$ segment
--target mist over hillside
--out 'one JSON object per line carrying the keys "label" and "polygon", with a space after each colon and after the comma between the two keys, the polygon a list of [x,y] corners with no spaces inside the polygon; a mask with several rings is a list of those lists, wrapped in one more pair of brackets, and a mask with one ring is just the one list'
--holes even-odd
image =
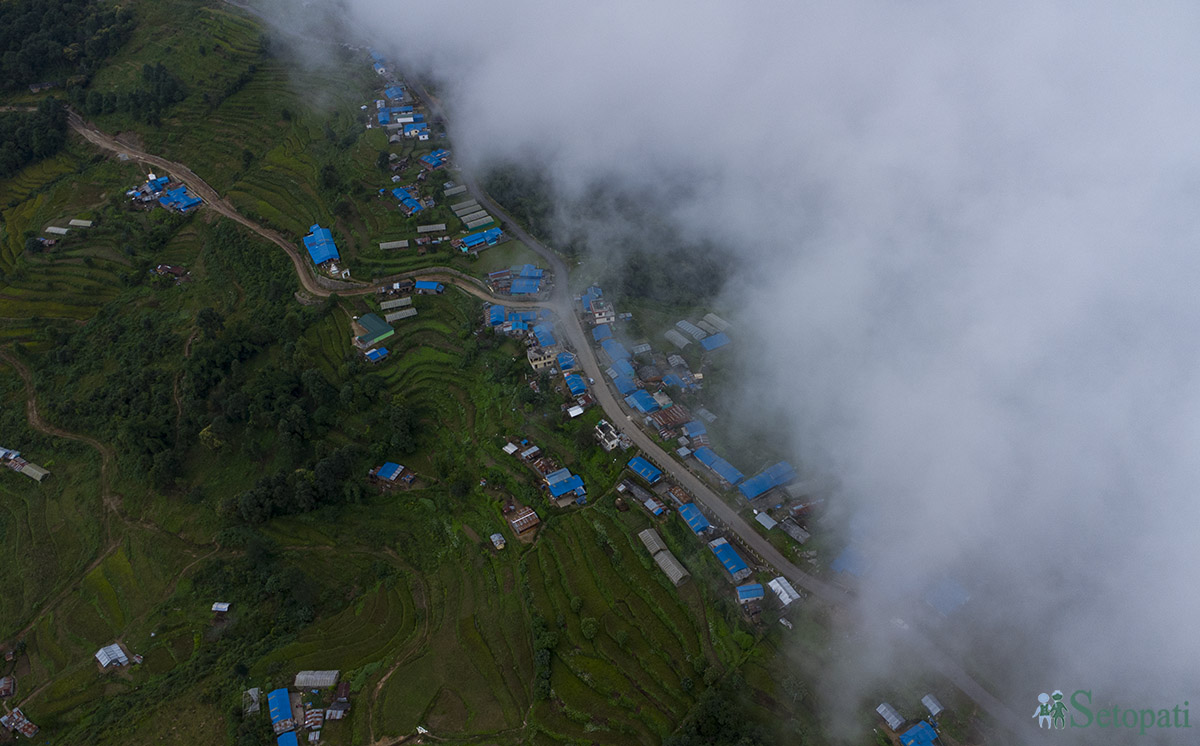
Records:
{"label": "mist over hillside", "polygon": [[[581,221],[575,210],[601,183],[647,197],[645,205],[686,244],[719,246],[735,254],[723,301],[737,309],[745,411],[783,411],[803,470],[838,480],[831,522],[867,554],[871,565],[858,596],[864,620],[934,616],[919,600],[930,586],[950,576],[972,592],[963,610],[931,627],[937,642],[980,668],[991,688],[1023,718],[1044,690],[1092,689],[1098,703],[1168,709],[1196,694],[1197,642],[1184,628],[1200,606],[1184,583],[1200,554],[1190,535],[1200,522],[1197,345],[1198,140],[1197,9],[1181,2],[1131,10],[1116,3],[931,4],[690,3],[570,5],[452,2],[428,7],[350,0],[347,26],[435,83],[450,112],[457,158],[476,172],[515,160],[548,174],[560,227],[587,245],[592,262],[618,262],[636,230],[636,214],[616,210]],[[826,694],[851,709],[874,683],[898,676],[885,651],[904,641],[895,626],[867,624],[871,641],[847,645],[845,679]],[[1128,733],[1092,730],[1088,743],[1126,743]]]}

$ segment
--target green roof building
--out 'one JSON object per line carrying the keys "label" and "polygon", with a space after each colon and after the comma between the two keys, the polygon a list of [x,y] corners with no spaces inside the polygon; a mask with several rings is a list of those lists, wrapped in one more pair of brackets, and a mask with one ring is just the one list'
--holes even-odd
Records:
{"label": "green roof building", "polygon": [[369,347],[393,335],[395,330],[376,314],[370,313],[357,318],[357,323],[364,329],[366,333],[357,337],[355,342],[361,347]]}

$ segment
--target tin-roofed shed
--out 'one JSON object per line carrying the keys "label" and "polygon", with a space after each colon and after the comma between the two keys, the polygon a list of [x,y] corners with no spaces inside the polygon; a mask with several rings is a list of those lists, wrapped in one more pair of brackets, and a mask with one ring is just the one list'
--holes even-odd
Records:
{"label": "tin-roofed shed", "polygon": [[654,554],[654,561],[665,574],[672,583],[677,586],[681,585],[690,575],[687,571],[669,550],[664,550]]}
{"label": "tin-roofed shed", "polygon": [[667,548],[658,532],[653,529],[646,529],[637,534],[652,556],[662,551],[666,551]]}
{"label": "tin-roofed shed", "polygon": [[297,673],[294,682],[295,688],[326,688],[333,687],[337,682],[339,674],[339,670],[306,670]]}

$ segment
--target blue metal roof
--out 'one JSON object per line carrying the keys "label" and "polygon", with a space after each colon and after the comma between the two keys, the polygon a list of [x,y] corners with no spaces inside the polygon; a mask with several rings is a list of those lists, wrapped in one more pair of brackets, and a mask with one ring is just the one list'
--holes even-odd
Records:
{"label": "blue metal roof", "polygon": [[626,404],[644,414],[649,414],[660,409],[659,405],[649,393],[643,390],[639,390],[625,397]]}
{"label": "blue metal roof", "polygon": [[169,184],[169,177],[163,176],[147,181],[146,185],[152,193],[156,193],[160,192]]}
{"label": "blue metal roof", "polygon": [[436,158],[444,158],[449,155],[449,151],[445,149],[436,149],[430,154]]}
{"label": "blue metal roof", "polygon": [[548,485],[553,485],[570,477],[571,473],[569,469],[564,467],[545,475],[544,478]]}
{"label": "blue metal roof", "polygon": [[705,425],[696,419],[683,425],[682,431],[687,437],[692,438],[706,434],[707,432]]}
{"label": "blue metal roof", "polygon": [[440,167],[445,164],[443,159],[430,155],[425,155],[420,158],[421,161],[434,168]]}
{"label": "blue metal roof", "polygon": [[534,327],[533,331],[539,345],[543,347],[549,347],[558,343],[549,325],[541,324]]}
{"label": "blue metal roof", "polygon": [[573,369],[575,366],[575,358],[573,354],[569,352],[560,352],[557,357],[557,362],[560,370],[565,371]]}
{"label": "blue metal roof", "polygon": [[711,528],[711,524],[701,512],[697,506],[691,503],[683,504],[679,509],[679,513],[693,532],[699,534],[707,529]]}
{"label": "blue metal roof", "polygon": [[966,603],[970,598],[970,593],[957,582],[949,578],[944,578],[925,594],[925,601],[943,616],[948,616]]}
{"label": "blue metal roof", "polygon": [[660,480],[663,472],[648,461],[640,456],[629,459],[628,467],[639,476],[649,483],[653,484]]}
{"label": "blue metal roof", "polygon": [[441,291],[445,287],[440,283],[435,281],[419,280],[415,282],[415,288],[419,290],[430,290]]}
{"label": "blue metal roof", "polygon": [[606,324],[602,324],[593,328],[592,333],[594,341],[598,342],[612,337],[612,331],[610,326]]}
{"label": "blue metal roof", "polygon": [[384,126],[390,124],[390,111],[387,109],[383,109],[378,111],[377,116],[377,121],[379,125]]}
{"label": "blue metal roof", "polygon": [[386,88],[384,92],[385,97],[395,100],[402,99],[404,95],[404,91],[402,87],[397,85]]}
{"label": "blue metal roof", "polygon": [[694,450],[693,455],[702,463],[731,485],[736,485],[744,479],[744,475],[725,460],[719,456],[706,445]]}
{"label": "blue metal roof", "polygon": [[507,317],[509,321],[517,321],[528,322],[536,320],[537,316],[536,311],[508,311]]}
{"label": "blue metal roof", "polygon": [[617,372],[619,376],[624,376],[632,379],[637,378],[633,367],[629,361],[624,359],[614,361],[612,368]]}
{"label": "blue metal roof", "polygon": [[627,349],[619,342],[613,339],[606,339],[600,342],[602,348],[608,356],[610,360],[614,361],[621,360],[628,360],[631,356]]}
{"label": "blue metal roof", "polygon": [[[511,268],[513,276],[529,278],[544,278],[545,270],[531,264],[527,264],[519,266],[515,266]],[[498,234],[501,230],[497,228],[495,229],[490,229],[486,232],[496,231]]]}
{"label": "blue metal roof", "polygon": [[787,484],[793,481],[798,477],[794,468],[786,462],[779,462],[743,483],[738,487],[742,495],[748,499],[753,499],[775,487]]}
{"label": "blue metal roof", "polygon": [[419,133],[424,131],[428,132],[428,124],[423,122],[414,122],[414,123],[403,124],[402,133],[405,135],[410,135],[415,133]]}
{"label": "blue metal roof", "polygon": [[685,388],[685,384],[682,378],[677,374],[672,372],[664,375],[662,379],[663,385],[672,386],[679,388]]}
{"label": "blue metal roof", "polygon": [[489,310],[489,322],[493,327],[504,323],[505,320],[506,310],[503,306],[497,305],[493,305]]}
{"label": "blue metal roof", "polygon": [[572,394],[577,396],[587,391],[587,386],[583,378],[577,374],[571,374],[565,377],[565,382]]}
{"label": "blue metal roof", "polygon": [[749,568],[744,560],[738,554],[731,545],[726,542],[717,546],[710,547],[715,555],[725,568],[731,575],[735,575]]}
{"label": "blue metal roof", "polygon": [[581,496],[586,493],[581,477],[578,475],[573,475],[568,478],[555,483],[549,486],[550,493],[554,497],[560,497],[568,493],[574,493]]}
{"label": "blue metal roof", "polygon": [[193,207],[202,203],[200,198],[190,194],[187,190],[186,186],[181,186],[175,189],[167,191],[165,195],[159,198],[159,202],[165,207],[174,207],[184,212]]}
{"label": "blue metal roof", "polygon": [[623,375],[619,375],[613,379],[613,384],[622,395],[628,395],[636,391],[637,391],[637,386],[631,378]]}
{"label": "blue metal roof", "polygon": [[309,253],[313,263],[318,265],[330,260],[339,258],[339,254],[332,238],[331,231],[325,228],[321,228],[318,223],[310,226],[310,234],[303,238],[303,243]]}
{"label": "blue metal roof", "polygon": [[738,586],[736,590],[739,601],[748,601],[765,597],[763,585],[757,584],[749,584]]}
{"label": "blue metal roof", "polygon": [[911,728],[901,735],[900,739],[903,746],[933,746],[937,737],[936,731],[926,721],[922,721],[912,728]]}
{"label": "blue metal roof", "polygon": [[712,335],[700,340],[700,345],[704,350],[709,351],[717,349],[730,343],[730,340],[724,332]]}
{"label": "blue metal roof", "polygon": [[391,462],[386,462],[377,472],[377,476],[382,479],[389,480],[393,480],[399,474],[402,469],[401,465]]}
{"label": "blue metal roof", "polygon": [[540,288],[540,280],[535,278],[524,278],[518,277],[513,280],[509,290],[510,294],[531,294],[539,292]]}
{"label": "blue metal roof", "polygon": [[830,569],[837,573],[845,572],[860,578],[865,574],[868,568],[868,563],[866,557],[852,545],[848,545],[843,551],[830,565]]}
{"label": "blue metal roof", "polygon": [[367,352],[365,356],[374,363],[380,360],[387,356],[389,353],[386,348],[377,348]]}
{"label": "blue metal roof", "polygon": [[290,731],[277,737],[277,746],[298,746],[297,735],[295,731]]}
{"label": "blue metal roof", "polygon": [[288,691],[283,688],[271,691],[268,695],[268,706],[269,714],[272,724],[288,719],[292,718],[292,713]]}

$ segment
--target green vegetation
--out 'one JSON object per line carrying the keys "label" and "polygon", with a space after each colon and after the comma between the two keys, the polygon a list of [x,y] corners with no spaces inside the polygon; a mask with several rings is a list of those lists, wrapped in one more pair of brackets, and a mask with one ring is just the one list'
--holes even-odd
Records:
{"label": "green vegetation", "polygon": [[104,61],[121,47],[134,27],[134,15],[128,8],[118,9],[98,0],[9,0],[0,5],[0,77],[5,88],[48,82],[70,76],[74,80],[87,80]]}
{"label": "green vegetation", "polygon": [[62,147],[66,138],[66,114],[53,98],[47,98],[32,112],[18,112],[0,113],[0,177],[12,176],[29,163],[55,155]]}

